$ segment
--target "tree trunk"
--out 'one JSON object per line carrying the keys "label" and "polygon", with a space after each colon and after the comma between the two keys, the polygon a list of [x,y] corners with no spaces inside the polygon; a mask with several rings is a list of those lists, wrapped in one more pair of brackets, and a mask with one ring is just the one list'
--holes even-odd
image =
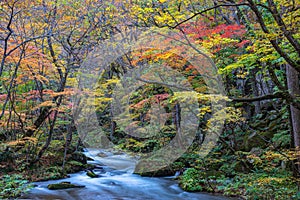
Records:
{"label": "tree trunk", "polygon": [[[291,126],[293,141],[294,141],[294,145],[297,150],[298,151],[300,147],[300,110],[295,107],[296,106],[290,105]],[[287,66],[287,83],[289,91],[292,96],[296,96],[300,95],[299,78],[299,74],[295,69],[288,65]],[[300,174],[300,166],[299,164],[297,165],[298,169],[298,173]],[[298,159],[298,164],[300,160],[300,156]]]}
{"label": "tree trunk", "polygon": [[39,150],[38,154],[35,159],[32,160],[30,164],[32,165],[39,161],[40,159],[48,148],[52,140],[53,133],[54,131],[54,127],[56,122],[58,111],[56,111],[58,110],[54,111],[54,116],[52,122],[48,122],[50,123],[50,129],[48,135],[48,136],[44,145],[40,151]]}
{"label": "tree trunk", "polygon": [[62,168],[63,172],[65,169],[65,165],[67,158],[67,154],[69,146],[71,145],[72,139],[73,130],[72,130],[74,126],[74,121],[73,119],[69,125],[68,125],[66,138],[65,141],[64,155],[63,160]]}
{"label": "tree trunk", "polygon": [[116,123],[113,119],[113,112],[112,103],[110,106],[110,114],[111,124],[110,137],[110,141],[113,142],[115,131],[116,127]]}
{"label": "tree trunk", "polygon": [[181,110],[180,105],[178,102],[175,106],[174,115],[174,123],[176,128],[177,136],[176,134],[177,140],[178,141],[176,141],[179,147],[182,149],[184,147],[182,147],[181,126],[180,121],[181,123]]}

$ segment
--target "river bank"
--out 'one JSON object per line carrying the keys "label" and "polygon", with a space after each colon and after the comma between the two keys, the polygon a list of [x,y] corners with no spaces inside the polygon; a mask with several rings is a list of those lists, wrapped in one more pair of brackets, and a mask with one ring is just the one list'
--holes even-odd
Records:
{"label": "river bank", "polygon": [[[98,175],[98,178],[92,178],[86,175],[86,171],[81,171],[70,175],[70,177],[64,179],[35,182],[33,183],[37,186],[30,190],[28,194],[23,195],[20,199],[67,199],[65,200],[76,199],[120,199],[124,200],[155,199],[173,199],[210,200],[224,200],[228,198],[217,195],[213,195],[205,193],[193,193],[182,190],[174,179],[174,177],[142,177],[132,173],[136,164],[136,159],[123,153],[119,153],[105,152],[101,150],[90,150],[84,153],[94,161],[88,161],[88,163],[94,165],[95,167],[93,171]],[[50,190],[46,187],[50,184],[62,182],[63,181],[70,182],[73,184],[82,185],[86,186],[83,188],[74,188],[58,190]],[[100,154],[103,157],[96,156]]]}

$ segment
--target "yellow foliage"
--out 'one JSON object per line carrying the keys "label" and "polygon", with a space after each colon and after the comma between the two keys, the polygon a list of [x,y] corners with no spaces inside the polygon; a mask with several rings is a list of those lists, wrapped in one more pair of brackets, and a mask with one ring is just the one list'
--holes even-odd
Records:
{"label": "yellow foliage", "polygon": [[37,142],[37,138],[31,137],[25,137],[19,140],[17,140],[11,141],[6,143],[7,145],[13,147],[20,146],[24,146],[27,142],[29,143],[36,144]]}
{"label": "yellow foliage", "polygon": [[269,160],[270,161],[274,160],[275,159],[287,161],[288,159],[287,157],[282,154],[275,152],[271,151],[267,151],[265,154],[265,159]]}
{"label": "yellow foliage", "polygon": [[260,157],[257,156],[253,154],[251,154],[247,156],[247,158],[249,161],[249,162],[254,164],[255,165],[261,165],[263,162]]}
{"label": "yellow foliage", "polygon": [[258,184],[258,185],[262,185],[269,184],[273,182],[279,183],[280,184],[286,181],[286,178],[269,177],[262,177],[264,178],[260,178],[257,180]]}
{"label": "yellow foliage", "polygon": [[46,107],[51,106],[51,107],[57,105],[52,101],[47,101],[43,102],[31,109],[34,110],[35,110],[42,107]]}

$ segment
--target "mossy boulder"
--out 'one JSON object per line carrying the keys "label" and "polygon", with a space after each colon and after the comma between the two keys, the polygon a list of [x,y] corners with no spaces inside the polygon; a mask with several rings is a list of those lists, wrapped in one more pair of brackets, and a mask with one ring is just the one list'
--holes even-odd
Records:
{"label": "mossy boulder", "polygon": [[107,157],[108,155],[102,152],[101,152],[96,155],[99,157]]}
{"label": "mossy boulder", "polygon": [[66,163],[65,170],[67,173],[73,173],[81,171],[85,169],[86,167],[86,165],[81,163],[77,161],[72,160],[70,161],[69,161]]}
{"label": "mossy boulder", "polygon": [[183,167],[182,163],[176,162],[166,166],[164,166],[160,163],[156,161],[146,160],[141,160],[137,165],[135,169],[134,173],[142,176],[153,177],[174,176],[177,171],[181,171]]}
{"label": "mossy boulder", "polygon": [[262,132],[255,132],[249,135],[247,135],[244,137],[244,141],[245,151],[249,151],[254,148],[264,148],[269,144],[265,141],[269,141],[274,136],[274,132],[270,131],[266,131]]}
{"label": "mossy boulder", "polygon": [[154,171],[146,171],[148,170],[142,171],[135,171],[134,173],[142,176],[149,177],[156,177],[171,176],[175,174],[177,172],[168,167],[164,167],[164,168]]}
{"label": "mossy boulder", "polygon": [[94,159],[90,157],[86,157],[87,159],[87,161],[94,161]]}
{"label": "mossy boulder", "polygon": [[71,158],[70,159],[81,163],[83,164],[87,164],[87,157],[81,152],[74,152],[71,154]]}
{"label": "mossy boulder", "polygon": [[86,174],[88,174],[86,175],[92,178],[97,178],[100,176],[96,174],[91,170],[88,170]]}
{"label": "mossy boulder", "polygon": [[47,187],[48,189],[53,190],[63,189],[74,188],[82,188],[86,186],[82,185],[79,185],[73,184],[69,182],[62,182],[54,184],[49,184]]}

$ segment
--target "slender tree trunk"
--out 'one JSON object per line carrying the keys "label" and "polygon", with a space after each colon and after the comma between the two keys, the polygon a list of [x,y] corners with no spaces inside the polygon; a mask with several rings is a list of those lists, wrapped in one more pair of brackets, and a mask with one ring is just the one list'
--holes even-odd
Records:
{"label": "slender tree trunk", "polygon": [[[259,90],[259,86],[260,87],[256,77],[256,73],[252,79],[252,88],[254,96],[260,96]],[[254,113],[253,115],[257,115],[257,114],[261,113],[261,105],[260,101],[257,101],[253,103],[255,108]]]}
{"label": "slender tree trunk", "polygon": [[181,133],[182,135],[181,131],[181,127],[180,123],[181,119],[181,110],[180,105],[178,102],[175,106],[174,119],[174,123],[176,128],[177,136],[178,140],[177,138],[177,142],[180,148],[182,148],[182,142]]}
{"label": "slender tree trunk", "polygon": [[67,159],[67,153],[70,145],[72,141],[72,132],[73,134],[72,128],[74,125],[74,120],[72,120],[70,124],[68,126],[66,138],[65,144],[64,155],[62,167],[63,172],[65,168],[65,164]]}
{"label": "slender tree trunk", "polygon": [[38,154],[34,160],[32,160],[30,164],[32,165],[39,161],[40,159],[43,155],[49,146],[52,140],[53,133],[54,131],[54,127],[56,122],[58,111],[54,111],[54,116],[52,122],[50,122],[50,128],[47,139],[46,138],[46,142],[42,148],[38,153]]}
{"label": "slender tree trunk", "polygon": [[110,141],[113,142],[115,131],[116,127],[116,123],[113,119],[112,105],[111,103],[110,110],[110,114],[111,124],[110,137]]}
{"label": "slender tree trunk", "polygon": [[[296,106],[290,105],[290,111],[291,123],[292,127],[291,127],[294,144],[294,145],[298,152],[299,151],[300,145],[300,110],[295,107]],[[287,66],[287,83],[289,91],[292,96],[299,96],[300,94],[299,78],[299,74],[295,69],[288,65]],[[298,164],[298,172],[300,175],[300,165]],[[298,159],[298,162],[300,161],[300,156]]]}

